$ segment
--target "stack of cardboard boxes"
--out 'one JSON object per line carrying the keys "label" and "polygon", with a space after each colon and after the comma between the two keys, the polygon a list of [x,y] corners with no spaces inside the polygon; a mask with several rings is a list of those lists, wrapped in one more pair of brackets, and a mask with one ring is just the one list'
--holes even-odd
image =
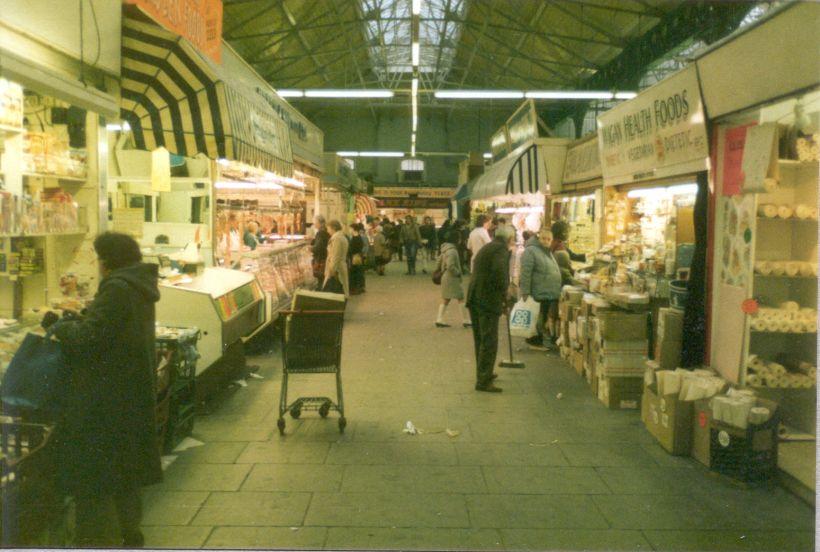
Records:
{"label": "stack of cardboard boxes", "polygon": [[672,308],[660,308],[658,315],[657,330],[655,340],[654,360],[658,363],[659,370],[675,370],[680,364],[682,347],[683,329],[683,312]]}
{"label": "stack of cardboard boxes", "polygon": [[634,313],[618,310],[602,310],[596,313],[595,333],[592,337],[591,352],[595,359],[594,368],[597,379],[597,397],[610,408],[626,408],[635,409],[639,408],[643,387],[643,380],[648,346],[647,313]]}

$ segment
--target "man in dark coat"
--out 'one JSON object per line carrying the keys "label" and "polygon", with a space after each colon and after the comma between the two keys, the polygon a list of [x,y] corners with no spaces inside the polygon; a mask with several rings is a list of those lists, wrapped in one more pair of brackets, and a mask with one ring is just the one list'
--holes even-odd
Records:
{"label": "man in dark coat", "polygon": [[[156,389],[155,304],[159,299],[156,265],[142,263],[139,245],[129,236],[108,231],[95,238],[94,246],[99,261],[101,278],[98,292],[82,318],[58,321],[53,328],[54,334],[61,342],[70,361],[72,376],[64,419],[55,434],[58,463],[58,479],[66,493],[75,496],[76,512],[76,546],[81,547],[142,547],[140,488],[163,480],[155,419]],[[119,524],[119,535],[111,534]]]}
{"label": "man in dark coat", "polygon": [[476,390],[488,392],[501,392],[502,389],[494,385],[495,374],[493,373],[498,347],[499,318],[506,308],[508,302],[510,249],[515,237],[515,232],[508,228],[501,228],[492,241],[480,249],[474,260],[474,270],[468,290],[467,304],[471,317],[476,359]]}
{"label": "man in dark coat", "polygon": [[312,266],[314,276],[319,283],[319,288],[324,280],[325,270],[325,265],[327,258],[330,235],[326,228],[326,222],[324,216],[318,215],[315,218],[315,223],[316,233],[312,243],[312,253],[313,257]]}

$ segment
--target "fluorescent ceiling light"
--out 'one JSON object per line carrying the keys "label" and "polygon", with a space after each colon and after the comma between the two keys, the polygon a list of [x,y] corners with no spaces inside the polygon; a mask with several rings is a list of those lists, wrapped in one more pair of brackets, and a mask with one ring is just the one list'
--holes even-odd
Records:
{"label": "fluorescent ceiling light", "polygon": [[527,98],[534,99],[613,99],[613,93],[605,91],[530,91],[525,94]]}
{"label": "fluorescent ceiling light", "polygon": [[404,152],[394,151],[362,151],[358,153],[359,157],[404,157]]}
{"label": "fluorescent ceiling light", "polygon": [[414,97],[418,95],[418,86],[419,82],[418,78],[413,78],[411,82],[411,93]]}
{"label": "fluorescent ceiling light", "polygon": [[127,121],[125,121],[121,124],[112,123],[106,124],[106,130],[111,131],[130,131],[131,127]]}
{"label": "fluorescent ceiling light", "polygon": [[341,157],[356,157],[360,154],[359,153],[355,151],[337,151],[336,154]]}
{"label": "fluorescent ceiling light", "polygon": [[420,15],[421,9],[421,0],[412,0],[412,14],[415,15]]}
{"label": "fluorescent ceiling light", "polygon": [[626,197],[633,198],[658,197],[665,197],[683,195],[693,195],[697,193],[698,189],[697,184],[692,183],[690,184],[677,185],[669,187],[665,187],[643,188],[630,190]]}
{"label": "fluorescent ceiling light", "polygon": [[229,165],[230,163],[230,161],[228,159],[224,158],[219,158],[217,161],[220,165],[225,166]]}
{"label": "fluorescent ceiling light", "polygon": [[415,132],[411,134],[411,141],[415,146],[416,140],[416,134]]}
{"label": "fluorescent ceiling light", "polygon": [[500,214],[525,213],[542,213],[544,210],[543,206],[526,206],[524,207],[506,207],[495,209],[495,213]]}
{"label": "fluorescent ceiling light", "polygon": [[434,92],[435,97],[441,99],[520,99],[524,98],[524,93],[520,91],[484,90],[446,90]]}
{"label": "fluorescent ceiling light", "polygon": [[411,147],[411,157],[416,157],[416,147],[414,142]]}
{"label": "fluorescent ceiling light", "polygon": [[295,89],[278,89],[276,91],[279,96],[283,98],[298,97],[304,97],[304,91]]}
{"label": "fluorescent ceiling light", "polygon": [[614,95],[615,99],[630,99],[634,98],[639,94],[636,92],[618,92]]}
{"label": "fluorescent ceiling light", "polygon": [[412,42],[412,64],[415,68],[419,65],[420,57],[420,44],[417,42]]}
{"label": "fluorescent ceiling light", "polygon": [[483,158],[486,159],[491,159],[492,157],[492,153],[488,152],[486,152],[483,154]]}
{"label": "fluorescent ceiling light", "polygon": [[394,92],[390,90],[366,89],[313,89],[304,91],[304,96],[310,98],[393,98]]}

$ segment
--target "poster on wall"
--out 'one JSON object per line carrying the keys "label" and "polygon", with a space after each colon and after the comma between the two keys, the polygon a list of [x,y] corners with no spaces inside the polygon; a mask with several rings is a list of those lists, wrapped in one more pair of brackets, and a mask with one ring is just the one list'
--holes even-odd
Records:
{"label": "poster on wall", "polygon": [[694,66],[690,66],[641,93],[635,99],[625,102],[602,114],[598,119],[598,132],[601,163],[605,185],[613,185],[691,173],[705,170],[709,153],[704,113],[697,74]]}
{"label": "poster on wall", "polygon": [[751,193],[766,192],[766,178],[776,175],[778,154],[777,127],[776,123],[767,123],[750,128],[746,134],[744,147],[742,153],[742,189],[743,193]]}
{"label": "poster on wall", "polygon": [[744,125],[736,127],[725,129],[723,150],[722,169],[722,196],[733,196],[741,193],[744,177],[742,168],[744,147],[746,141],[747,131],[751,125]]}
{"label": "poster on wall", "polygon": [[730,197],[722,197],[718,200],[722,203],[722,211],[721,216],[723,225],[721,251],[718,261],[721,283],[746,288],[749,284],[749,276],[752,266],[751,260],[753,236],[753,223],[755,216],[755,200],[753,196],[747,195],[735,195]]}
{"label": "poster on wall", "polygon": [[516,110],[506,123],[507,133],[509,137],[509,147],[511,152],[517,149],[528,142],[538,138],[538,117],[533,100],[527,100]]}
{"label": "poster on wall", "polygon": [[188,40],[203,54],[220,64],[221,60],[223,10],[222,0],[125,0],[125,4],[131,4],[136,6],[162,26]]}

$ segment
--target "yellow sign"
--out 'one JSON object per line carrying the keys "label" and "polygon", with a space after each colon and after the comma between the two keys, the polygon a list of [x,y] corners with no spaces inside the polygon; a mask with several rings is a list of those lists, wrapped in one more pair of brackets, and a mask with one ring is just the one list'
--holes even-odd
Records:
{"label": "yellow sign", "polygon": [[170,157],[167,149],[160,147],[152,152],[151,179],[151,190],[158,192],[171,192],[171,186]]}
{"label": "yellow sign", "polygon": [[136,208],[115,208],[112,212],[112,221],[113,231],[130,235],[136,238],[142,237],[144,224],[145,214],[144,209]]}

